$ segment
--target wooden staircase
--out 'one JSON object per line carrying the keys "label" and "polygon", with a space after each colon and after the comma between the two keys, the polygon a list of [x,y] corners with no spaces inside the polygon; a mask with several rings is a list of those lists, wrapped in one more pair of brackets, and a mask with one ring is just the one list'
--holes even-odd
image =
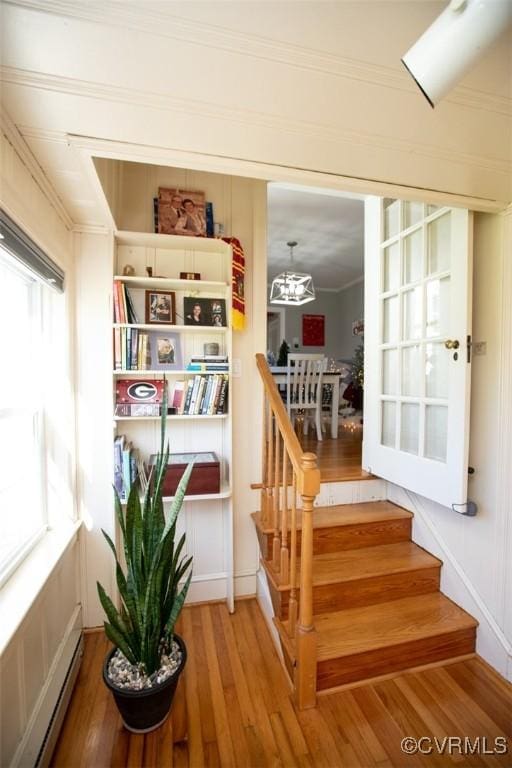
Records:
{"label": "wooden staircase", "polygon": [[293,683],[296,701],[300,709],[316,706],[316,692],[475,652],[477,622],[439,591],[441,562],[411,541],[412,514],[388,502],[313,507],[320,488],[320,475],[314,453],[303,453],[263,355],[256,355],[257,366],[264,385],[264,425],[262,462],[261,505],[254,518],[284,660]]}
{"label": "wooden staircase", "polygon": [[[316,508],[313,512],[313,622],[317,635],[316,691],[323,690],[474,652],[477,621],[439,592],[441,562],[410,540],[412,514],[388,502],[369,503]],[[254,518],[262,553],[262,565],[266,573],[285,662],[291,677],[296,663],[295,644],[288,627],[289,586],[281,584],[279,574],[272,562],[273,529],[263,526],[260,513],[255,513]],[[299,521],[297,540],[301,542]]]}

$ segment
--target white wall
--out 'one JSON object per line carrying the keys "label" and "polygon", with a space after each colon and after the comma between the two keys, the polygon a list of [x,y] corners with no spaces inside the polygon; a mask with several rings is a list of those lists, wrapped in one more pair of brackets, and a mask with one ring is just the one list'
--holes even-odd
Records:
{"label": "white wall", "polygon": [[[151,232],[153,228],[152,198],[161,186],[206,191],[206,199],[213,202],[215,221],[223,222],[226,234],[238,237],[243,245],[246,262],[245,296],[246,300],[246,330],[233,333],[233,359],[239,361],[241,374],[232,381],[233,454],[232,467],[234,522],[235,594],[255,594],[258,551],[250,514],[255,508],[250,483],[260,480],[261,445],[254,437],[260,433],[262,395],[254,361],[255,352],[264,351],[266,278],[266,186],[262,181],[125,162],[119,168],[120,184],[111,186],[119,191],[117,224],[120,229]],[[107,588],[112,585],[112,557],[101,535],[100,526],[112,533],[114,527],[111,482],[112,472],[112,427],[111,317],[108,304],[113,272],[113,244],[108,236],[81,234],[77,240],[77,286],[79,354],[78,369],[78,421],[80,438],[79,467],[81,507],[85,523],[84,540],[84,566],[85,624],[92,627],[103,622],[103,615],[96,596],[96,578]],[[194,556],[194,580],[189,595],[195,601],[226,597],[226,579],[222,575],[227,563],[228,552],[223,549],[226,540],[219,528],[224,525],[217,501],[211,505],[189,503],[185,512],[188,548]],[[182,431],[195,428],[189,424],[176,427],[176,439],[183,438]]]}
{"label": "white wall", "polygon": [[512,643],[512,589],[510,583],[510,552],[512,545],[512,525],[510,501],[512,490],[510,475],[500,480],[499,469],[503,457],[500,440],[506,414],[512,405],[506,401],[505,377],[507,373],[502,366],[503,351],[512,348],[512,338],[503,321],[511,301],[512,291],[511,271],[507,264],[512,243],[509,238],[508,252],[504,242],[504,217],[476,213],[474,235],[473,340],[487,342],[486,355],[473,355],[472,367],[471,424],[469,461],[476,473],[470,478],[468,496],[479,505],[477,517],[464,517],[448,509],[389,484],[388,498],[418,513],[414,519],[413,538],[444,561],[441,588],[480,620],[477,650],[506,675]]}
{"label": "white wall", "polygon": [[[299,352],[315,354],[320,353],[335,360],[352,358],[355,349],[362,341],[361,337],[352,335],[352,322],[363,318],[364,312],[364,289],[362,282],[337,292],[317,290],[315,301],[298,308],[285,307],[285,338],[290,347],[292,352]],[[325,316],[325,346],[302,346],[302,318],[304,314],[317,314]],[[293,346],[293,338],[298,338],[298,347]]]}
{"label": "white wall", "polygon": [[[1,718],[2,744],[0,762],[3,767],[12,764],[33,765],[76,645],[81,625],[78,583],[78,546],[73,521],[76,515],[75,500],[75,464],[73,324],[73,264],[70,233],[57,201],[53,201],[45,179],[11,126],[3,122],[1,141],[1,205],[9,214],[65,271],[65,294],[54,299],[51,316],[55,338],[54,354],[47,364],[59,385],[48,392],[45,426],[47,448],[50,530],[0,591],[2,621],[0,632]],[[34,387],[42,384],[46,372],[28,371],[24,374],[34,376]],[[11,332],[4,327],[0,332]]]}

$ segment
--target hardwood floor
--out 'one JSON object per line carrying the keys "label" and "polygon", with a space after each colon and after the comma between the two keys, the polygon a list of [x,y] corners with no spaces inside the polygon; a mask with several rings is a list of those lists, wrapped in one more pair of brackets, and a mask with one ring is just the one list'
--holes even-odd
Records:
{"label": "hardwood floor", "polygon": [[322,441],[317,441],[314,430],[310,429],[308,436],[300,435],[299,440],[304,451],[310,451],[317,454],[322,482],[328,482],[371,479],[371,475],[363,471],[361,467],[362,435],[361,429],[353,433],[340,426],[337,439],[332,439],[327,432]]}
{"label": "hardwood floor", "polygon": [[[224,604],[187,607],[182,614],[180,632],[187,643],[188,657],[185,680],[189,732],[187,741],[172,746],[172,727],[170,719],[158,730],[145,736],[129,734],[122,726],[114,703],[101,678],[101,667],[108,645],[103,633],[87,634],[85,655],[77,683],[51,764],[54,768],[169,766],[226,766],[254,768],[273,766],[298,766],[306,768],[378,768],[426,766],[512,766],[512,687],[477,657],[397,676],[319,697],[317,709],[297,712],[292,704],[289,685],[256,600],[237,601],[235,614],[229,615]],[[406,737],[423,738],[422,753],[408,755],[401,751],[401,739]],[[443,743],[444,737],[470,738],[464,755],[457,740]],[[498,751],[508,736],[508,754],[492,754],[496,738]],[[475,755],[469,752],[477,744]]]}

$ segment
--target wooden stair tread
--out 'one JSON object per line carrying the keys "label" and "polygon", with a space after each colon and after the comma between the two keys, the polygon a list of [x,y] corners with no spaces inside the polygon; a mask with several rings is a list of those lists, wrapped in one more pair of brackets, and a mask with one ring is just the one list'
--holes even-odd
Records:
{"label": "wooden stair tread", "polygon": [[442,566],[442,562],[412,542],[399,542],[397,543],[324,554],[314,556],[313,575],[313,584],[317,585],[339,581],[351,581],[386,574],[405,572],[416,569],[438,567]]}
{"label": "wooden stair tread", "polygon": [[[440,568],[442,564],[440,560],[412,542],[406,541],[396,543],[323,554],[313,556],[313,586],[318,586],[353,581],[397,573],[405,573],[415,570],[433,568]],[[275,572],[271,562],[262,560],[264,566],[276,589],[280,591],[288,591],[290,587],[279,585],[279,574]],[[299,584],[300,562],[298,558],[296,584]]]}
{"label": "wooden stair tread", "polygon": [[[315,529],[322,528],[357,525],[394,520],[409,519],[413,517],[412,513],[388,501],[378,501],[374,502],[366,502],[354,504],[336,505],[321,507],[315,507],[313,511],[313,525]],[[257,512],[252,515],[256,524],[263,533],[272,533],[273,529],[268,526],[264,528],[261,524],[261,513]],[[302,510],[297,509],[297,529],[301,529]]]}
{"label": "wooden stair tread", "polygon": [[318,635],[318,661],[343,657],[444,634],[463,629],[475,628],[478,624],[475,619],[441,593],[437,592],[419,596],[409,597],[366,607],[349,609],[315,616],[314,622]]}

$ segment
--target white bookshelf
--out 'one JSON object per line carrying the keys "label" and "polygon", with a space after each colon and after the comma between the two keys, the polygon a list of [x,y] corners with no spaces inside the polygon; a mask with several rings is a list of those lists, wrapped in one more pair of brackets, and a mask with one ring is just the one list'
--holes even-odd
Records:
{"label": "white bookshelf", "polygon": [[[232,443],[232,393],[231,366],[232,354],[231,307],[231,248],[221,240],[215,239],[133,232],[116,232],[113,280],[121,281],[129,291],[139,323],[113,323],[113,328],[130,328],[142,331],[155,331],[179,335],[182,364],[178,370],[141,370],[117,369],[112,365],[112,406],[114,414],[116,386],[120,379],[162,380],[165,376],[171,397],[175,381],[182,379],[187,381],[196,376],[206,376],[218,373],[228,375],[228,411],[222,414],[170,414],[166,417],[167,435],[172,453],[214,452],[220,461],[221,489],[219,493],[187,496],[178,523],[186,534],[187,550],[194,558],[194,578],[200,583],[210,573],[226,573],[227,601],[230,612],[234,607],[233,547],[233,517],[231,493],[233,470]],[[114,436],[122,434],[139,452],[145,462],[159,449],[160,433],[160,417],[113,416]],[[183,303],[184,297],[224,299],[226,304],[226,327],[184,325]],[[173,291],[175,295],[176,325],[145,323],[145,294],[147,290]],[[186,369],[191,357],[204,354],[204,343],[219,343],[219,354],[227,356],[230,363],[229,371],[198,371]],[[183,280],[179,272],[200,273],[201,280]],[[127,264],[136,274],[122,275]],[[153,275],[147,276],[148,267]],[[165,497],[164,503],[173,500]]]}

